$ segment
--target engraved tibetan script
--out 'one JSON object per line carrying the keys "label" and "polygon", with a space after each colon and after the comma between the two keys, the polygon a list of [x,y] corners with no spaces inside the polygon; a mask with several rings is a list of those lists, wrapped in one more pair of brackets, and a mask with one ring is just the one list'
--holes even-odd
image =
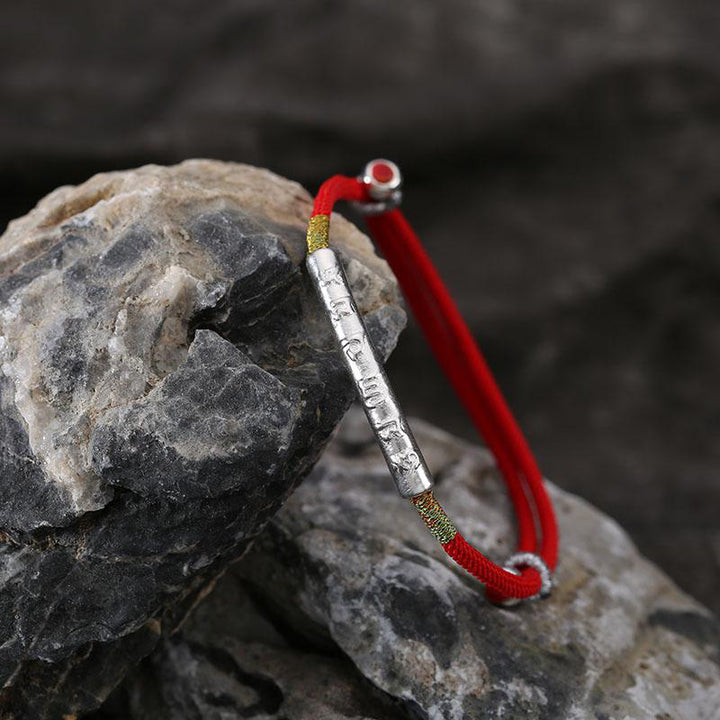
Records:
{"label": "engraved tibetan script", "polygon": [[346,366],[356,385],[358,397],[366,413],[399,491],[404,497],[412,497],[430,489],[433,483],[425,462],[391,390],[387,377],[371,343],[341,266],[334,252],[328,248],[321,248],[308,255],[307,264],[338,341]]}

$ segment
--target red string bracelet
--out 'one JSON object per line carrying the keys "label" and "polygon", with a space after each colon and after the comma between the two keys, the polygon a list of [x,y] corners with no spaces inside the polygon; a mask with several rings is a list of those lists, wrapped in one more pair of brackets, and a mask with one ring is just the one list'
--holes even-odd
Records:
{"label": "red string bracelet", "polygon": [[[558,555],[558,530],[553,508],[537,464],[484,359],[445,286],[410,225],[399,210],[401,177],[396,164],[386,160],[373,160],[359,178],[336,175],[324,182],[317,193],[307,232],[308,268],[333,326],[345,363],[356,385],[358,394],[401,495],[412,502],[423,521],[451,558],[485,585],[489,600],[507,605],[517,600],[548,596]],[[334,204],[340,200],[353,201],[366,216],[369,229],[398,279],[406,299],[416,317],[438,361],[476,427],[493,454],[507,486],[518,522],[518,551],[499,566],[468,543],[454,526],[432,492],[432,478],[364,327],[339,260],[329,246],[329,223]]]}

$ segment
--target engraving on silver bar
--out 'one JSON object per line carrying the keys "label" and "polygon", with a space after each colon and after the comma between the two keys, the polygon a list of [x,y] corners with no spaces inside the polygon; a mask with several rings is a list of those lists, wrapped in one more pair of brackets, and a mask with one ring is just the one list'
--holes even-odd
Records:
{"label": "engraving on silver bar", "polygon": [[328,248],[322,248],[311,253],[307,259],[307,265],[321,300],[327,311],[346,365],[355,383],[358,395],[380,446],[400,495],[404,497],[413,497],[432,488],[434,484],[421,452],[391,389],[383,367],[377,356],[353,299],[350,288],[341,265],[334,251]]}

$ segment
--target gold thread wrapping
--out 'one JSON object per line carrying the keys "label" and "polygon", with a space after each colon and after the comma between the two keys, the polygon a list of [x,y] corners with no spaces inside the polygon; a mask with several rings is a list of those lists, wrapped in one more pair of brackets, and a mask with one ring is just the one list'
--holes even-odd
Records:
{"label": "gold thread wrapping", "polygon": [[308,253],[311,253],[319,249],[328,247],[330,215],[324,214],[319,214],[310,218],[307,230],[307,243]]}
{"label": "gold thread wrapping", "polygon": [[421,518],[430,531],[442,545],[448,543],[458,532],[456,528],[450,520],[441,506],[435,498],[431,490],[414,497],[411,500]]}

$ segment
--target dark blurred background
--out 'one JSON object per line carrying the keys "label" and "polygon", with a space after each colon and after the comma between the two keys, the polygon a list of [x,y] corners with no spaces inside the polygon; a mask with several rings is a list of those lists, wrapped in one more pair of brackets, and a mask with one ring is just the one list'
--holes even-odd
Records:
{"label": "dark blurred background", "polygon": [[[444,275],[512,402],[548,477],[607,511],[628,529],[642,551],[668,571],[682,587],[720,611],[720,378],[720,4],[711,0],[334,0],[102,3],[31,1],[3,5],[0,77],[0,167],[2,227],[57,185],[80,182],[95,172],[204,156],[263,165],[314,190],[329,173],[358,171],[369,157],[395,158],[406,175],[406,211]],[[473,432],[412,325],[389,365],[407,410],[472,439]]]}

